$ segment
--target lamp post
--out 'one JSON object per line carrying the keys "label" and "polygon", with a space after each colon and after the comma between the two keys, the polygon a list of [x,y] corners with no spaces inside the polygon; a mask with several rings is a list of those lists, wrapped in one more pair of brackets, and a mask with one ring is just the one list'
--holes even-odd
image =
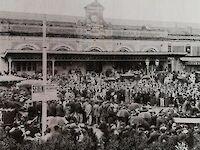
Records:
{"label": "lamp post", "polygon": [[147,75],[149,75],[149,68],[150,60],[147,58],[145,61],[147,71]]}

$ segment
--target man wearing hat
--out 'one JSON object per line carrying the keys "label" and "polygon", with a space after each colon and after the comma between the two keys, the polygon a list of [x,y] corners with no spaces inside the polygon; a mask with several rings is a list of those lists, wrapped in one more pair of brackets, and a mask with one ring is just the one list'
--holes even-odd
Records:
{"label": "man wearing hat", "polygon": [[164,124],[160,126],[160,135],[158,139],[158,140],[160,143],[165,142],[167,142],[169,137],[168,136],[166,132],[167,130],[167,128]]}

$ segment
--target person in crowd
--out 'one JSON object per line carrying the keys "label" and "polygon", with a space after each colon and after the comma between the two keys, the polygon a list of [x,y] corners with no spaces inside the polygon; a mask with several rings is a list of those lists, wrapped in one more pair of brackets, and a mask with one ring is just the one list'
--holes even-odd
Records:
{"label": "person in crowd", "polygon": [[[183,124],[174,123],[173,116],[184,117],[197,117],[200,113],[199,101],[200,93],[200,84],[196,82],[195,73],[175,72],[172,73],[162,72],[151,73],[150,77],[144,77],[145,73],[139,72],[129,71],[128,75],[137,74],[137,80],[123,79],[117,71],[112,71],[112,73],[102,74],[98,74],[94,72],[88,72],[84,75],[78,71],[73,70],[67,75],[62,75],[49,76],[48,81],[58,85],[58,101],[48,101],[47,113],[49,117],[63,118],[61,120],[55,119],[53,126],[48,128],[42,141],[46,142],[52,138],[57,137],[63,134],[67,134],[81,149],[87,149],[100,147],[105,148],[114,140],[122,144],[126,138],[130,138],[137,150],[142,150],[146,147],[157,142],[162,144],[169,143],[174,146],[181,142],[185,143],[191,148],[199,143],[199,126],[195,125],[190,127]],[[24,140],[38,138],[41,131],[41,102],[36,102],[28,104],[30,100],[31,92],[21,87],[14,86],[10,88],[0,90],[0,105],[2,122],[5,123],[5,114],[8,114],[12,111],[16,112],[13,120],[6,124],[5,130],[7,134],[19,143],[23,143]],[[169,110],[165,110],[166,105],[172,107],[173,111]],[[35,74],[33,78],[38,79],[40,75]],[[161,106],[163,110],[155,111]],[[141,75],[138,78],[138,72]],[[106,76],[110,77],[108,80]],[[91,146],[89,143],[93,143]]]}

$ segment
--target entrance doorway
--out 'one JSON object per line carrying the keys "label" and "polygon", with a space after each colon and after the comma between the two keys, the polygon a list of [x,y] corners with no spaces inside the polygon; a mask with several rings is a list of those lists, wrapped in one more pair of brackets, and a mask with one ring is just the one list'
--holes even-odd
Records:
{"label": "entrance doorway", "polygon": [[136,71],[137,70],[145,69],[146,65],[145,67],[145,62],[139,61],[141,62],[133,61],[129,62],[131,61],[123,61],[125,62],[121,61],[123,62],[116,62],[114,66],[115,69],[122,73],[125,73],[129,71],[130,70]]}
{"label": "entrance doorway", "polygon": [[86,62],[86,71],[93,71],[97,73],[101,73],[102,71],[102,63],[101,62],[97,62],[91,61],[93,62]]}

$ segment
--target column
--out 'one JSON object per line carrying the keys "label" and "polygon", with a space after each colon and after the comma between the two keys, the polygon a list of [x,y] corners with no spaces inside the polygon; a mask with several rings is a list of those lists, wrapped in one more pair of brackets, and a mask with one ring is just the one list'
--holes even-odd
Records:
{"label": "column", "polygon": [[12,72],[12,59],[10,58],[8,58],[8,70],[10,76]]}
{"label": "column", "polygon": [[12,62],[11,65],[11,71],[15,71],[14,64],[14,62]]}
{"label": "column", "polygon": [[145,60],[147,72],[147,75],[149,75],[149,68],[150,60],[148,58]]}
{"label": "column", "polygon": [[169,57],[168,60],[168,65],[170,62],[171,66],[171,71],[170,69],[171,72],[175,71],[176,68],[175,63],[175,58],[171,57]]}
{"label": "column", "polygon": [[52,76],[56,75],[55,74],[55,59],[52,59]]}
{"label": "column", "polygon": [[156,65],[155,71],[159,71],[159,59],[156,59],[155,62],[155,67]]}
{"label": "column", "polygon": [[173,58],[171,58],[171,72],[175,71],[175,59]]}

